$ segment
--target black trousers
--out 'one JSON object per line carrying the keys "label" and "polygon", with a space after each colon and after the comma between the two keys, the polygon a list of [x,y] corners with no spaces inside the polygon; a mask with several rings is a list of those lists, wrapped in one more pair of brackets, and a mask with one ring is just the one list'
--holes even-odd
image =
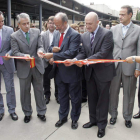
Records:
{"label": "black trousers", "polygon": [[72,107],[71,112],[71,119],[74,121],[78,121],[79,118],[81,113],[81,82],[79,81],[75,83],[64,83],[61,79],[59,74],[59,70],[57,70],[56,73],[56,81],[58,88],[58,98],[60,103],[59,114],[59,119],[62,120],[67,119],[69,112],[70,107],[70,103],[69,96],[71,97],[71,103]]}
{"label": "black trousers", "polygon": [[82,81],[82,99],[87,99],[87,89],[85,77],[85,66],[83,66],[82,69],[83,78]]}
{"label": "black trousers", "polygon": [[98,80],[96,75],[95,74],[93,70],[91,77],[89,81],[87,81],[87,88],[88,98],[89,112],[90,122],[97,124],[98,128],[101,129],[105,129],[105,128],[107,124],[108,111],[109,105],[109,90],[111,82],[110,81],[108,82],[102,82]]}
{"label": "black trousers", "polygon": [[[140,75],[139,78],[139,83],[138,96],[138,104],[139,108],[140,109]],[[140,112],[140,110],[139,109],[139,112]]]}
{"label": "black trousers", "polygon": [[[47,68],[45,68],[45,72],[43,76],[43,82],[44,94],[46,98],[50,98],[51,94],[50,87],[51,89],[51,81],[48,77],[49,74],[52,69],[52,65],[49,64]],[[58,91],[57,86],[54,78],[55,92],[56,93],[54,93],[56,98],[58,98]]]}

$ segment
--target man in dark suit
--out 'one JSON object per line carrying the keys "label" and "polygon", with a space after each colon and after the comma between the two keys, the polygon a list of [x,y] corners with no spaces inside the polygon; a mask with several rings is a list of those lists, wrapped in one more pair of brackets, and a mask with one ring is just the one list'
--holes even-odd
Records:
{"label": "man in dark suit", "polygon": [[[18,117],[16,113],[15,114],[16,102],[15,92],[14,83],[14,72],[15,68],[14,64],[14,60],[12,59],[6,60],[1,57],[0,58],[0,75],[2,72],[4,80],[7,94],[6,95],[8,110],[12,119],[14,120],[18,120]],[[4,25],[4,17],[2,12],[0,10],[0,56],[5,56],[12,55],[11,47],[10,42],[10,35],[13,33],[13,29],[10,27]],[[1,93],[1,77],[0,79],[0,121],[1,121],[4,115],[4,108],[3,97]]]}
{"label": "man in dark suit", "polygon": [[[71,115],[72,123],[71,125],[72,129],[77,129],[78,125],[77,121],[78,121],[81,111],[81,69],[75,65],[71,66],[72,67],[67,67],[63,64],[61,64],[55,65],[54,63],[52,72],[50,73],[50,77],[51,77],[55,76],[57,87],[58,85],[58,96],[60,104],[59,115],[59,121],[54,126],[59,127],[63,125],[67,120],[68,115],[69,111],[69,93],[71,98],[72,108]],[[68,24],[68,18],[66,14],[59,12],[61,13],[56,14],[54,19],[55,27],[56,25],[56,30],[60,30],[54,36],[51,49],[53,53],[49,53],[45,54],[45,58],[49,59],[53,57],[54,60],[58,60],[73,59],[78,53],[80,42],[80,34],[73,30]]]}
{"label": "man in dark suit", "polygon": [[[50,72],[52,69],[53,62],[53,58],[52,58],[49,60],[44,58],[43,61],[44,61],[44,65],[45,71],[43,77],[43,84],[44,90],[45,100],[46,104],[48,104],[50,100],[51,92],[50,90],[51,84],[50,80],[48,76]],[[42,37],[43,45],[45,52],[47,53],[50,46],[51,46],[53,39],[53,37],[56,31],[55,30],[54,20],[54,16],[50,16],[48,19],[47,24],[46,22],[48,29],[47,31],[42,33]],[[58,91],[56,83],[54,81],[55,89],[55,96],[57,103],[59,103],[58,96]]]}
{"label": "man in dark suit", "polygon": [[35,60],[35,65],[37,65],[33,68],[30,68],[30,59],[23,60],[17,59],[17,76],[19,77],[20,85],[20,94],[22,109],[25,115],[24,120],[25,124],[26,123],[30,122],[31,117],[33,110],[32,112],[31,99],[31,92],[30,94],[31,87],[31,83],[33,86],[36,104],[37,111],[37,115],[42,121],[46,121],[45,112],[46,114],[46,106],[44,98],[43,89],[43,80],[44,68],[42,59],[43,57],[41,53],[44,51],[43,47],[42,40],[39,29],[35,28],[30,28],[30,19],[29,15],[25,13],[21,13],[21,14],[17,16],[20,29],[16,32],[11,35],[11,45],[13,53],[13,55],[17,56],[26,57],[30,58],[30,57],[34,56]]}
{"label": "man in dark suit", "polygon": [[[115,74],[115,67],[113,63],[102,63],[98,64],[95,64],[87,66],[86,65],[85,74],[87,85],[88,101],[89,109],[90,121],[82,126],[85,128],[89,128],[95,125],[99,126],[98,127],[98,131],[97,136],[101,138],[105,135],[105,130],[107,123],[108,112],[109,102],[109,90],[111,81]],[[108,30],[103,28],[98,25],[99,22],[97,13],[91,12],[86,15],[85,19],[86,27],[88,32],[84,33],[82,36],[82,41],[83,47],[81,51],[76,57],[75,59],[68,61],[73,61],[83,59],[113,59],[112,50],[113,52],[113,37],[112,32]],[[78,64],[79,67],[83,66],[82,64]]]}

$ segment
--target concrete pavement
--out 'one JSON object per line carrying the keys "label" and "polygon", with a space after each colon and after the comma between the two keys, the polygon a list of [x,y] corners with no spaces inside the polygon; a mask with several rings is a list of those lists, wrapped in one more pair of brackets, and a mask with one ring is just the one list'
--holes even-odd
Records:
{"label": "concrete pavement", "polygon": [[[0,140],[98,140],[97,135],[98,128],[95,126],[91,128],[87,129],[83,129],[82,126],[85,123],[89,121],[88,105],[86,103],[82,105],[82,110],[81,115],[79,121],[79,126],[77,130],[72,130],[71,127],[71,121],[70,116],[68,122],[63,125],[62,127],[58,128],[55,127],[55,124],[58,120],[58,114],[59,104],[56,103],[54,95],[54,90],[53,79],[52,82],[51,88],[52,93],[51,100],[49,104],[47,106],[47,112],[46,114],[47,120],[45,123],[41,121],[37,117],[36,108],[33,91],[33,87],[31,91],[32,99],[32,104],[33,112],[31,121],[27,124],[24,123],[23,118],[24,120],[24,115],[21,108],[20,100],[20,96],[19,81],[15,73],[15,79],[14,77],[15,82],[16,98],[17,103],[16,114],[17,112],[19,118],[18,121],[13,121],[9,115],[6,103],[6,95],[5,86],[2,77],[2,82],[1,91],[3,95],[5,107],[5,115],[2,121],[0,121]],[[124,122],[124,120],[122,116],[122,100],[123,96],[122,92],[122,88],[121,87],[119,105],[118,110],[119,114],[118,116],[117,123],[113,126],[109,124],[108,125],[106,129],[106,133],[105,137],[101,138],[104,140],[140,140],[140,119],[134,120],[136,119],[132,119],[132,128],[126,128]],[[134,110],[134,114],[137,113],[138,109],[137,92],[136,93],[135,103]],[[110,114],[108,118],[109,120],[110,118]]]}

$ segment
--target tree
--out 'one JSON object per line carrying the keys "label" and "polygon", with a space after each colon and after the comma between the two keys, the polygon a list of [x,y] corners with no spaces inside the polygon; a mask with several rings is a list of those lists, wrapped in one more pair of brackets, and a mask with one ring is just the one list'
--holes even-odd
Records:
{"label": "tree", "polygon": [[140,11],[137,11],[136,17],[137,18],[135,19],[140,21]]}

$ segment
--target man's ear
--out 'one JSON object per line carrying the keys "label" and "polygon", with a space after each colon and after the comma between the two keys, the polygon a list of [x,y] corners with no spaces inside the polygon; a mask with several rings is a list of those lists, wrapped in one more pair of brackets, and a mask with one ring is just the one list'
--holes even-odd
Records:
{"label": "man's ear", "polygon": [[131,12],[129,15],[131,19],[133,15],[132,14]]}

